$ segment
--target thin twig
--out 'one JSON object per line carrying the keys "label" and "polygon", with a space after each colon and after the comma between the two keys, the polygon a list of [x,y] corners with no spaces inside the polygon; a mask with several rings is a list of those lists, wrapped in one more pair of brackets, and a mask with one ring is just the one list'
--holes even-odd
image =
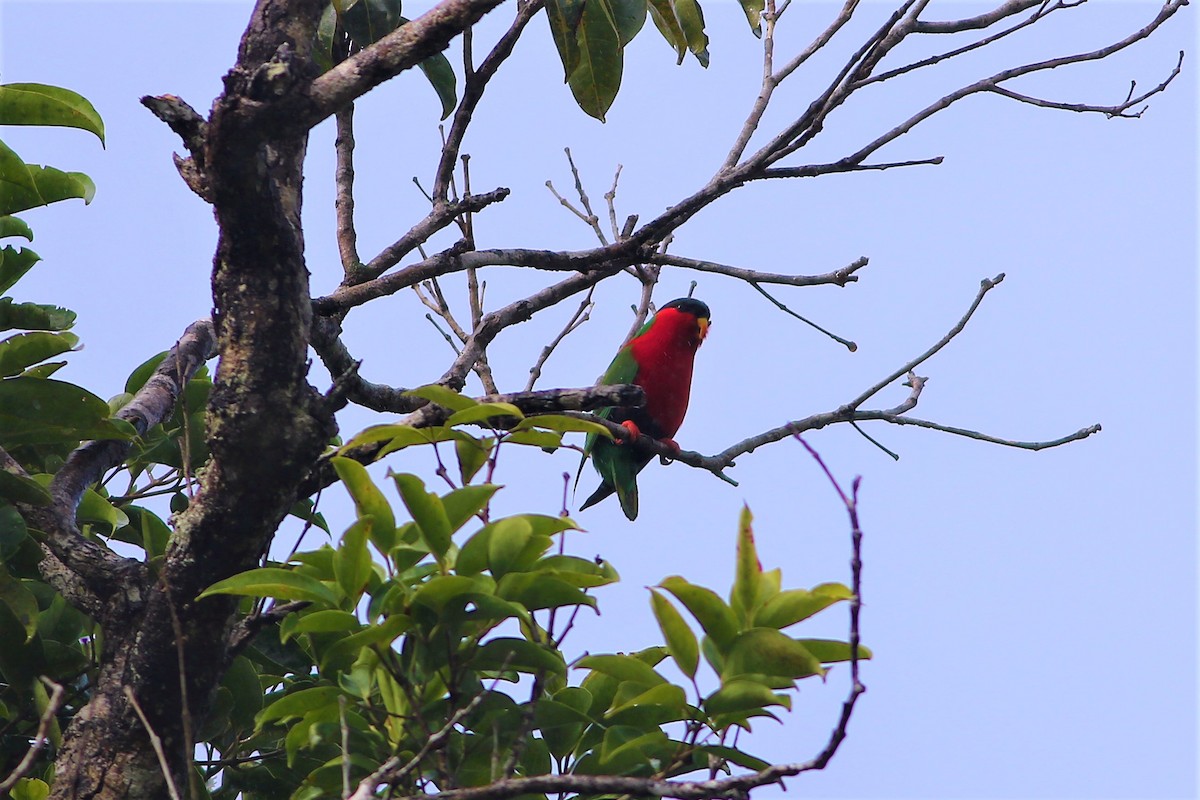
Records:
{"label": "thin twig", "polygon": [[160,737],[156,734],[143,710],[137,700],[131,687],[127,685],[122,688],[125,695],[145,729],[160,766],[171,800],[181,800],[171,772],[168,761],[165,754]]}

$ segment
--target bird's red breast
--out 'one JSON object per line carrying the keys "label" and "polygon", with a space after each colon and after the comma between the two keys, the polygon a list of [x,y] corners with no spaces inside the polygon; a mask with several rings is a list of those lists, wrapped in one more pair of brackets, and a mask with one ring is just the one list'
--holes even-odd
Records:
{"label": "bird's red breast", "polygon": [[639,368],[634,382],[645,390],[647,401],[645,411],[660,429],[659,438],[673,438],[683,421],[688,405],[695,353],[707,334],[708,320],[674,308],[663,308],[657,314],[653,325],[643,334],[630,343],[632,354]]}

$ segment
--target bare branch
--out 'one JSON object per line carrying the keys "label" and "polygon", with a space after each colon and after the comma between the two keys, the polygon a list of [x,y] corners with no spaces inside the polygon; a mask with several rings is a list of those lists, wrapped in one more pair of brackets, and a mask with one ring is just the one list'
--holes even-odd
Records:
{"label": "bare branch", "polygon": [[816,275],[793,275],[763,272],[726,265],[710,261],[657,253],[648,257],[647,262],[654,264],[665,265],[725,275],[750,283],[762,283],[794,286],[833,285],[842,286],[858,280],[856,272],[868,265],[868,258],[863,255],[846,266],[832,272]]}
{"label": "bare branch", "polygon": [[450,183],[464,137],[479,103],[489,82],[503,62],[511,55],[513,48],[530,19],[542,8],[543,0],[530,0],[518,6],[516,18],[477,69],[468,71],[464,84],[462,97],[457,108],[436,169],[432,194],[436,204],[447,202]]}
{"label": "bare branch", "polygon": [[543,366],[563,339],[590,319],[590,311],[594,306],[592,299],[593,293],[590,289],[587,295],[561,331],[542,351],[538,359],[530,369],[530,376],[525,387],[526,392],[532,391],[537,381],[541,376]]}
{"label": "bare branch", "polygon": [[354,220],[354,167],[353,156],[355,145],[353,126],[354,114],[354,104],[348,104],[335,114],[337,132],[335,140],[336,161],[335,174],[335,188],[336,238],[341,262],[346,275],[351,275],[361,267],[357,247],[357,237]]}

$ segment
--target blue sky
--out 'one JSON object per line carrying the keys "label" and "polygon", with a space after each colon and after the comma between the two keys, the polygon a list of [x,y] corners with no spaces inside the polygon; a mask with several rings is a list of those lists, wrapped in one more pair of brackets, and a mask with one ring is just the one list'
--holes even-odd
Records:
{"label": "blue sky", "polygon": [[[1014,439],[1052,439],[1099,421],[1105,430],[1084,442],[1035,454],[882,423],[866,429],[902,457],[896,463],[845,425],[807,436],[842,480],[863,475],[864,639],[876,652],[846,744],[825,773],[790,780],[788,794],[827,797],[1194,797],[1196,792],[1196,103],[1194,11],[1186,10],[1154,38],[1106,62],[1057,71],[1013,88],[1072,102],[1118,102],[1132,79],[1152,87],[1188,48],[1183,74],[1140,120],[1109,120],[975,96],[938,115],[879,153],[882,160],[946,157],[943,165],[750,186],[725,198],[678,233],[673,253],[781,273],[827,272],[866,255],[871,263],[848,288],[778,289],[789,306],[860,345],[854,355],[776,310],[747,286],[715,275],[666,272],[658,301],[686,294],[691,279],[714,313],[711,336],[699,354],[690,416],[677,438],[684,447],[712,453],[755,432],[842,404],[938,339],[967,308],[982,278],[1007,273],[962,336],[917,372],[930,379],[915,415]],[[144,94],[174,93],[207,110],[234,55],[249,3],[3,2],[0,80],[58,83],[89,96],[107,122],[107,150],[81,132],[4,130],[4,139],[28,160],[88,172],[98,184],[96,200],[28,213],[44,261],[17,286],[21,298],[75,308],[84,348],[62,374],[104,396],[119,393],[129,372],[210,309],[207,281],[216,234],[210,211],[178,179],[170,159],[178,140],[136,102]],[[721,162],[758,88],[759,52],[736,3],[708,1],[712,68],[675,67],[671,52],[650,27],[629,47],[625,84],[604,126],[574,108],[540,18],[491,88],[466,143],[475,191],[507,185],[514,195],[475,220],[480,246],[592,247],[591,235],[543,186],[571,186],[562,148],[569,145],[597,203],[622,163],[618,210],[647,218],[704,183]],[[612,501],[582,513],[571,547],[612,560],[624,581],[599,596],[604,616],[580,620],[575,647],[626,651],[659,642],[644,587],[676,573],[723,591],[731,579],[734,526],[742,502],[752,506],[764,566],[783,566],[786,587],[848,579],[849,536],[840,504],[800,445],[782,441],[738,460],[736,489],[681,465],[648,468],[641,479],[642,515],[631,525]],[[804,158],[816,162],[845,155],[942,94],[1007,65],[1095,47],[1152,17],[1155,3],[1088,3],[988,54],[864,93],[835,115]],[[419,74],[405,74],[359,104],[359,243],[364,256],[391,242],[425,211],[411,177],[429,184],[437,146],[437,98]],[[414,297],[405,294],[365,307],[348,321],[346,338],[369,380],[417,386],[441,375],[449,350]],[[603,370],[627,328],[637,286],[628,278],[604,287],[594,314],[547,365],[541,387],[587,385]],[[806,686],[783,726],[763,725],[747,748],[779,760],[806,760],[823,745],[846,689],[838,669],[825,684]],[[331,290],[340,278],[332,235],[332,130],[326,123],[313,134],[304,208],[314,294]],[[574,471],[576,455],[536,453],[504,463],[499,511],[558,511],[562,471]],[[489,352],[502,389],[520,389],[539,351],[575,308],[572,302],[510,332]],[[779,49],[794,52],[835,12],[829,3],[797,3],[782,23]],[[829,57],[781,91],[767,127],[806,106],[810,88],[841,62]],[[543,285],[546,275],[508,268],[488,275],[491,307]],[[933,2],[928,18],[970,16],[983,6]],[[815,623],[811,636],[843,636],[842,611]],[[412,453],[390,465],[430,473],[428,459]],[[908,391],[895,385],[870,407],[894,406]],[[361,412],[341,420],[346,434],[376,419]],[[869,2],[860,12],[875,25],[889,6]],[[346,505],[327,500],[326,514],[346,520]]]}

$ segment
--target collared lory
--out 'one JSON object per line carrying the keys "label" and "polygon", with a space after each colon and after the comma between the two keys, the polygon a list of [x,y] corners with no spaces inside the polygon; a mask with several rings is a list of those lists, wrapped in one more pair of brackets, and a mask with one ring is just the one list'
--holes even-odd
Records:
{"label": "collared lory", "polygon": [[[627,427],[635,436],[640,433],[660,440],[679,450],[672,438],[682,423],[688,406],[695,353],[706,336],[710,322],[710,310],[706,304],[691,298],[681,298],[665,304],[619,352],[600,381],[601,385],[636,384],[644,389],[647,404],[640,408],[610,408],[599,411],[598,415]],[[654,456],[630,443],[626,444],[590,433],[585,442],[584,461],[590,456],[601,479],[600,487],[581,505],[581,510],[594,505],[615,492],[628,519],[635,520],[638,512],[637,475]]]}

